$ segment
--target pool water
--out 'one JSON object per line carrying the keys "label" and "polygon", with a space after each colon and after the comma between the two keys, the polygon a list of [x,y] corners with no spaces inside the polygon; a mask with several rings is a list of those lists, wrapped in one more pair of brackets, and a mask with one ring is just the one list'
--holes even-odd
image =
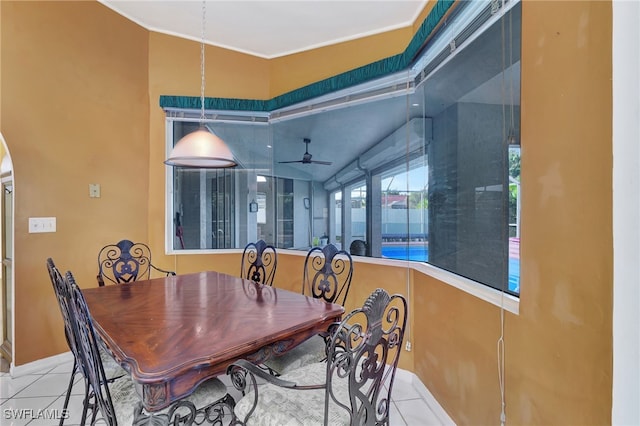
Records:
{"label": "pool water", "polygon": [[[387,258],[403,260],[409,260],[427,262],[428,260],[428,247],[417,245],[412,246],[382,246],[382,256]],[[509,290],[519,294],[519,274],[520,276],[519,263],[520,263],[518,258],[510,257],[508,266],[509,270]]]}

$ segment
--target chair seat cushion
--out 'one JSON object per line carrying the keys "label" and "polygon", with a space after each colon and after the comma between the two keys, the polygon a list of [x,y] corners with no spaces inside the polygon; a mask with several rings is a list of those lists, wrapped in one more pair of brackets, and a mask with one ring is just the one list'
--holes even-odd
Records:
{"label": "chair seat cushion", "polygon": [[[274,357],[264,363],[267,367],[281,375],[309,364],[321,362],[326,359],[326,346],[325,341],[320,335],[315,335],[284,354],[280,356]],[[317,383],[323,383],[323,381]]]}
{"label": "chair seat cushion", "polygon": [[[320,425],[324,423],[325,390],[299,390],[283,388],[270,384],[260,384],[258,390],[258,402],[255,410],[247,421],[247,425],[268,426],[282,425],[295,426]],[[326,374],[327,364],[323,362],[317,362],[291,371],[283,375],[279,379],[294,382],[299,385],[305,385],[322,384],[326,382]],[[349,414],[332,402],[330,403],[328,425],[349,425]],[[348,387],[346,380],[339,380],[334,376],[333,381],[333,391],[336,399],[349,407]],[[254,398],[253,391],[249,391],[236,405],[234,411],[240,420],[244,420],[244,418],[253,405]]]}
{"label": "chair seat cushion", "polygon": [[[140,398],[129,375],[126,375],[116,380],[109,385],[109,389],[117,420],[119,425],[129,425],[133,424],[134,417]],[[197,409],[202,408],[224,397],[227,393],[227,388],[218,378],[212,378],[200,384],[194,392],[183,400],[192,402]],[[153,416],[166,416],[171,407],[168,407],[159,411],[153,413]],[[184,409],[179,412],[184,414]],[[145,411],[145,415],[150,414]]]}

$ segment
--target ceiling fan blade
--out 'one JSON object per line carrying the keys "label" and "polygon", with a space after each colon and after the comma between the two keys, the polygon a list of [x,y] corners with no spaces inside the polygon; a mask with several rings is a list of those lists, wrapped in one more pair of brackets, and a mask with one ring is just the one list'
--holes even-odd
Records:
{"label": "ceiling fan blade", "polygon": [[288,161],[280,161],[277,163],[283,164],[290,163],[315,164],[326,165],[330,165],[333,163],[326,161],[312,160],[312,155],[308,151],[308,145],[311,141],[307,138],[304,138],[303,141],[306,147],[302,160]]}

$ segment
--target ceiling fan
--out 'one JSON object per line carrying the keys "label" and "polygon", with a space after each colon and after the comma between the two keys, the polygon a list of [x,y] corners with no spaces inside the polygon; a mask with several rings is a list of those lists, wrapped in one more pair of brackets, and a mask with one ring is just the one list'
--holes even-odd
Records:
{"label": "ceiling fan", "polygon": [[292,163],[313,164],[330,165],[333,163],[326,161],[312,160],[312,155],[308,151],[308,144],[312,141],[308,138],[304,138],[303,141],[306,145],[305,152],[301,160],[285,161],[281,161],[278,163]]}

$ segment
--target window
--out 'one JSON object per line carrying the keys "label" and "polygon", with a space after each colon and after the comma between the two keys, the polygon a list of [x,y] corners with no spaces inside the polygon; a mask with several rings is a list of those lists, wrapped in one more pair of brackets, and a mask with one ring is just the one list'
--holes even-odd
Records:
{"label": "window", "polygon": [[380,218],[381,257],[419,261],[428,262],[428,179],[426,161],[426,155],[409,162],[409,169],[406,164],[385,170],[380,173],[380,190],[381,196],[379,202]]}
{"label": "window", "polygon": [[[265,114],[259,113],[209,111],[207,127],[226,141],[240,164],[236,169],[199,171],[168,169],[170,250],[200,250],[244,247],[247,242],[262,239],[281,248],[306,250],[327,240],[347,250],[353,240],[364,240],[370,256],[426,262],[483,284],[515,294],[519,294],[520,158],[519,138],[520,98],[520,3],[507,2],[507,11],[494,13],[487,2],[463,2],[439,34],[431,39],[411,70]],[[194,111],[167,111],[169,147],[187,132],[196,128],[197,116]],[[318,163],[301,161],[308,154]]]}
{"label": "window", "polygon": [[344,244],[343,247],[348,250],[350,243],[355,240],[366,240],[366,203],[367,199],[366,182],[359,181],[345,187],[344,192],[344,218],[345,223],[344,230],[341,240]]}
{"label": "window", "polygon": [[187,249],[220,249],[234,247],[236,236],[235,185],[234,170],[222,169],[220,170],[177,170],[175,176],[174,204],[176,208],[174,215],[176,225],[174,235],[174,248]]}
{"label": "window", "polygon": [[[336,244],[342,246],[342,208],[342,190],[334,191],[329,194],[329,199],[330,211],[329,222],[331,225],[331,230],[328,236],[330,241],[332,241]],[[314,246],[316,244],[319,240],[314,242]]]}

